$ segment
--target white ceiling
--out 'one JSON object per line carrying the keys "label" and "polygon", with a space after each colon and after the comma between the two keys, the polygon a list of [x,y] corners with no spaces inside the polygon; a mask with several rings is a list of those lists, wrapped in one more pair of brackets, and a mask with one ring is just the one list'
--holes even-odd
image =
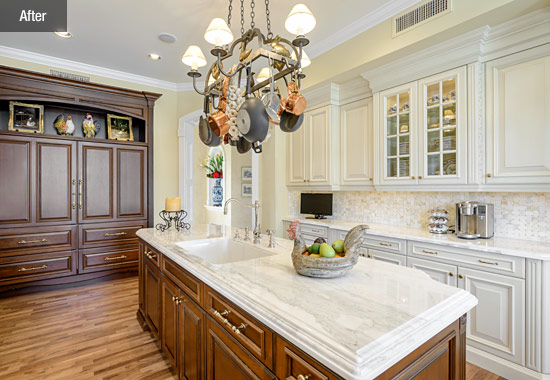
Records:
{"label": "white ceiling", "polygon": [[[0,45],[31,52],[175,83],[188,82],[187,67],[180,62],[181,57],[189,44],[198,44],[211,62],[210,45],[204,41],[203,34],[211,19],[215,17],[227,18],[229,0],[68,0],[68,27],[73,36],[69,39],[60,38],[51,33],[0,33]],[[308,35],[312,43],[306,50],[310,56],[315,57],[419,1],[415,0],[272,0],[270,6],[272,31],[292,40],[284,28],[284,21],[292,6],[299,2],[306,3],[317,19],[317,28]],[[232,29],[235,36],[240,35],[240,0],[233,0]],[[263,0],[256,0],[256,23],[265,34],[265,4]],[[159,40],[157,36],[164,31],[173,34],[178,38],[176,43],[168,44]],[[245,0],[245,25],[249,27],[250,0]],[[161,61],[152,61],[147,57],[148,53],[156,53],[162,56]]]}

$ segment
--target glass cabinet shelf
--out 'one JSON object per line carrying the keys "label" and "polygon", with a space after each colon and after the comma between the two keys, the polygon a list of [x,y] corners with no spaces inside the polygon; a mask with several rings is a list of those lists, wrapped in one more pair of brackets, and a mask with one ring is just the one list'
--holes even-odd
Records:
{"label": "glass cabinet shelf", "polygon": [[385,97],[385,119],[386,123],[385,136],[385,167],[386,177],[391,178],[410,177],[410,102],[410,91],[406,91]]}

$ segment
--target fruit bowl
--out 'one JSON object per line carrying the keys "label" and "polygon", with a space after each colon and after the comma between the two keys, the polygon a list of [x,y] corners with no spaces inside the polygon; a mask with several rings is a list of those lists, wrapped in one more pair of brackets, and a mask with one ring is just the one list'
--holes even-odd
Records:
{"label": "fruit bowl", "polygon": [[308,248],[301,235],[297,236],[292,254],[292,262],[297,273],[304,276],[319,278],[331,278],[340,277],[346,274],[357,262],[360,255],[360,247],[364,231],[370,228],[366,225],[358,225],[348,232],[344,240],[344,248],[343,257],[315,257],[304,255]]}

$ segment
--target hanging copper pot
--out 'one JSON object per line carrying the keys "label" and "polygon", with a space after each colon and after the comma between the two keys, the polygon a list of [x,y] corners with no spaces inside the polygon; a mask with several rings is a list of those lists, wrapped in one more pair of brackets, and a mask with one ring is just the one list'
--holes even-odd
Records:
{"label": "hanging copper pot", "polygon": [[306,99],[300,94],[299,89],[295,82],[290,82],[288,86],[288,92],[289,94],[288,99],[286,99],[285,109],[286,111],[298,116],[302,114],[305,111],[307,103]]}

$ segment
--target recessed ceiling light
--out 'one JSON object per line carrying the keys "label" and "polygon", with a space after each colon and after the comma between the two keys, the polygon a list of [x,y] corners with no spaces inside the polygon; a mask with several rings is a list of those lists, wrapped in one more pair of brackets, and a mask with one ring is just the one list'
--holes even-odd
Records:
{"label": "recessed ceiling light", "polygon": [[153,60],[156,60],[157,61],[161,59],[161,56],[157,54],[151,53],[147,55],[149,56],[148,57]]}
{"label": "recessed ceiling light", "polygon": [[176,42],[177,39],[175,35],[168,33],[162,33],[157,37],[162,41],[168,43],[172,43]]}
{"label": "recessed ceiling light", "polygon": [[72,36],[72,34],[71,33],[67,31],[63,32],[64,31],[59,31],[57,32],[53,32],[58,36],[64,38],[71,38]]}

